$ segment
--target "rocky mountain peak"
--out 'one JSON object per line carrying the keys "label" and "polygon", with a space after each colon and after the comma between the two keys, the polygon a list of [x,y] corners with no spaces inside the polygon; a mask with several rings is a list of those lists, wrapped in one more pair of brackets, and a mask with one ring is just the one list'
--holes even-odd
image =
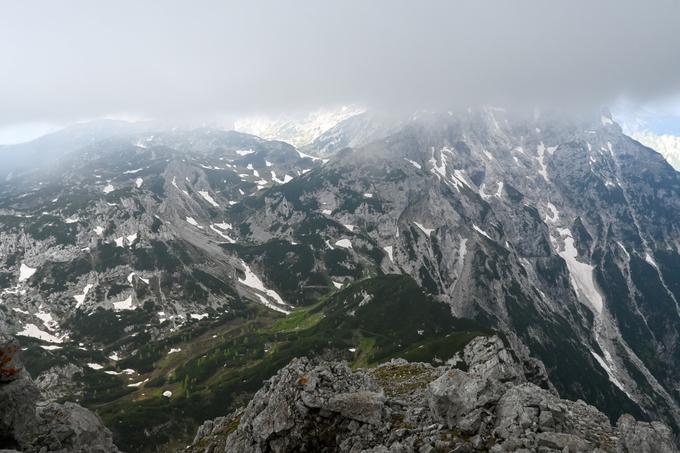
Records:
{"label": "rocky mountain peak", "polygon": [[639,422],[629,415],[623,415],[613,427],[606,416],[592,406],[559,398],[556,393],[529,382],[521,364],[498,336],[476,337],[449,365],[437,367],[426,364],[394,360],[372,369],[352,370],[342,363],[295,359],[264,384],[245,408],[205,424],[199,429],[193,444],[187,451],[236,452],[270,451],[278,453],[300,451],[336,452],[397,452],[480,451],[502,452],[519,451],[592,451],[611,452],[654,451],[677,452],[669,428],[658,422],[649,423]]}
{"label": "rocky mountain peak", "polygon": [[680,288],[676,283],[680,265],[680,176],[656,154],[623,134],[607,113],[573,119],[545,112],[522,114],[491,107],[466,111],[420,112],[407,116],[361,113],[341,121],[304,149],[242,133],[210,129],[148,129],[117,132],[97,141],[77,140],[52,172],[32,171],[0,184],[0,326],[25,341],[27,363],[46,399],[78,399],[84,406],[97,408],[125,449],[147,450],[187,439],[202,420],[231,410],[286,363],[301,355],[349,361],[352,368],[367,368],[398,357],[439,367],[473,337],[496,330],[503,339],[461,358],[469,368],[459,370],[472,375],[492,373],[501,386],[532,384],[572,400],[583,399],[615,421],[626,412],[640,419],[661,419],[677,431],[680,415],[677,397],[679,356]]}

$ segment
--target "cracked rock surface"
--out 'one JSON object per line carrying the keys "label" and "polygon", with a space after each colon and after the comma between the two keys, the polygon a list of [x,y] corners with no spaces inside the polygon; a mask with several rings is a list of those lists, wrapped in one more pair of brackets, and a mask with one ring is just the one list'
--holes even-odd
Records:
{"label": "cracked rock surface", "polygon": [[311,361],[305,358],[295,359],[267,382],[246,407],[227,416],[206,422],[199,430],[189,452],[358,452],[447,452],[452,451],[535,452],[676,452],[670,429],[660,422],[640,422],[625,414],[614,427],[602,412],[584,402],[561,399],[552,388],[541,388],[526,377],[536,381],[536,367],[522,364],[497,336],[475,338],[465,349],[454,365],[436,367],[426,364],[395,360],[371,369],[353,371],[344,363]]}
{"label": "cracked rock surface", "polygon": [[111,433],[96,414],[76,404],[67,402],[62,404],[41,401],[42,396],[37,386],[23,367],[20,359],[18,346],[13,338],[0,334],[0,356],[4,358],[0,363],[0,374],[3,378],[0,383],[0,451],[47,452],[69,453],[73,452],[92,453],[114,453],[119,451],[113,443]]}

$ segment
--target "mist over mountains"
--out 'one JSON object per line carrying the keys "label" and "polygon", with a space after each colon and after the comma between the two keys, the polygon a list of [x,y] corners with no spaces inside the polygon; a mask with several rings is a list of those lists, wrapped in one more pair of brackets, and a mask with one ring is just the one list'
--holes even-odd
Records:
{"label": "mist over mountains", "polygon": [[187,1],[93,3],[85,0],[39,1],[5,3],[0,20],[0,450],[10,452],[360,453],[539,452],[680,452],[680,43],[678,1],[562,1],[520,0],[287,2]]}
{"label": "mist over mountains", "polygon": [[[347,116],[342,108],[331,128],[327,114],[320,123],[271,122],[262,130],[284,134],[300,133],[301,147],[244,133],[210,128],[166,128],[156,123],[96,122],[79,125],[5,150],[28,158],[0,182],[1,329],[21,339],[27,367],[46,399],[74,400],[99,413],[121,451],[151,451],[159,445],[168,450],[190,442],[197,425],[236,409],[269,377],[295,357],[348,361],[356,367],[371,367],[398,357],[436,365],[445,362],[474,338],[497,333],[512,353],[545,369],[545,378],[562,398],[586,400],[615,423],[626,412],[642,420],[662,420],[676,433],[680,420],[676,375],[680,318],[677,291],[679,176],[661,155],[627,136],[605,110],[583,117],[538,111],[528,114],[488,106],[464,111],[418,111],[405,116],[366,111]],[[490,434],[477,427],[481,443]],[[309,130],[320,134],[309,142]]]}

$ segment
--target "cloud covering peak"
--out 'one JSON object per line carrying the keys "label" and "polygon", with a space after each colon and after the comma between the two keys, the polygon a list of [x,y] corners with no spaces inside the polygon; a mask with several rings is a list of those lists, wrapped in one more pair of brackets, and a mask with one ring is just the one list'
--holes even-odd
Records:
{"label": "cloud covering peak", "polygon": [[389,108],[433,108],[479,104],[542,103],[599,106],[623,95],[643,100],[677,93],[680,81],[680,36],[677,32],[680,2],[669,0],[635,2],[626,0],[572,1],[521,0],[509,1],[474,0],[416,2],[400,0],[313,2],[299,0],[246,2],[202,1],[99,2],[70,0],[62,1],[5,2],[0,20],[0,124],[36,121],[68,121],[117,114],[169,119],[208,118],[220,115],[299,110],[346,103]]}

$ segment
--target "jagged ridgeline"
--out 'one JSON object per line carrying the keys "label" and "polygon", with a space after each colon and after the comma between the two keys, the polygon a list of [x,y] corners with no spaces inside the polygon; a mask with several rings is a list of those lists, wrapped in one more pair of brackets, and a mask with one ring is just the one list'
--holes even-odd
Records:
{"label": "jagged ridgeline", "polygon": [[676,452],[670,428],[658,422],[639,422],[629,415],[623,415],[613,427],[605,415],[582,401],[561,400],[550,384],[542,367],[523,365],[514,351],[507,349],[500,337],[480,337],[474,339],[445,366],[434,367],[428,364],[394,360],[370,369],[353,372],[343,363],[311,361],[305,358],[294,360],[263,386],[245,408],[202,424],[188,452],[195,453],[206,451],[243,452],[269,451],[288,452],[306,451],[341,452],[489,451],[496,453],[515,451],[573,452]]}
{"label": "jagged ridgeline", "polygon": [[396,358],[441,366],[475,338],[496,333],[524,365],[545,370],[551,386],[563,398],[587,401],[615,423],[626,412],[641,420],[664,420],[676,434],[680,425],[680,304],[680,230],[680,176],[658,154],[624,135],[608,114],[575,120],[548,114],[525,116],[489,107],[462,113],[421,113],[403,118],[367,112],[348,117],[300,149],[284,142],[210,128],[169,130],[158,125],[108,122],[79,125],[26,144],[0,149],[17,157],[0,171],[0,328],[21,340],[26,365],[46,401],[76,401],[100,415],[123,451],[171,451],[189,444],[201,423],[244,406],[264,382],[298,356],[347,361],[352,368],[371,368]]}

